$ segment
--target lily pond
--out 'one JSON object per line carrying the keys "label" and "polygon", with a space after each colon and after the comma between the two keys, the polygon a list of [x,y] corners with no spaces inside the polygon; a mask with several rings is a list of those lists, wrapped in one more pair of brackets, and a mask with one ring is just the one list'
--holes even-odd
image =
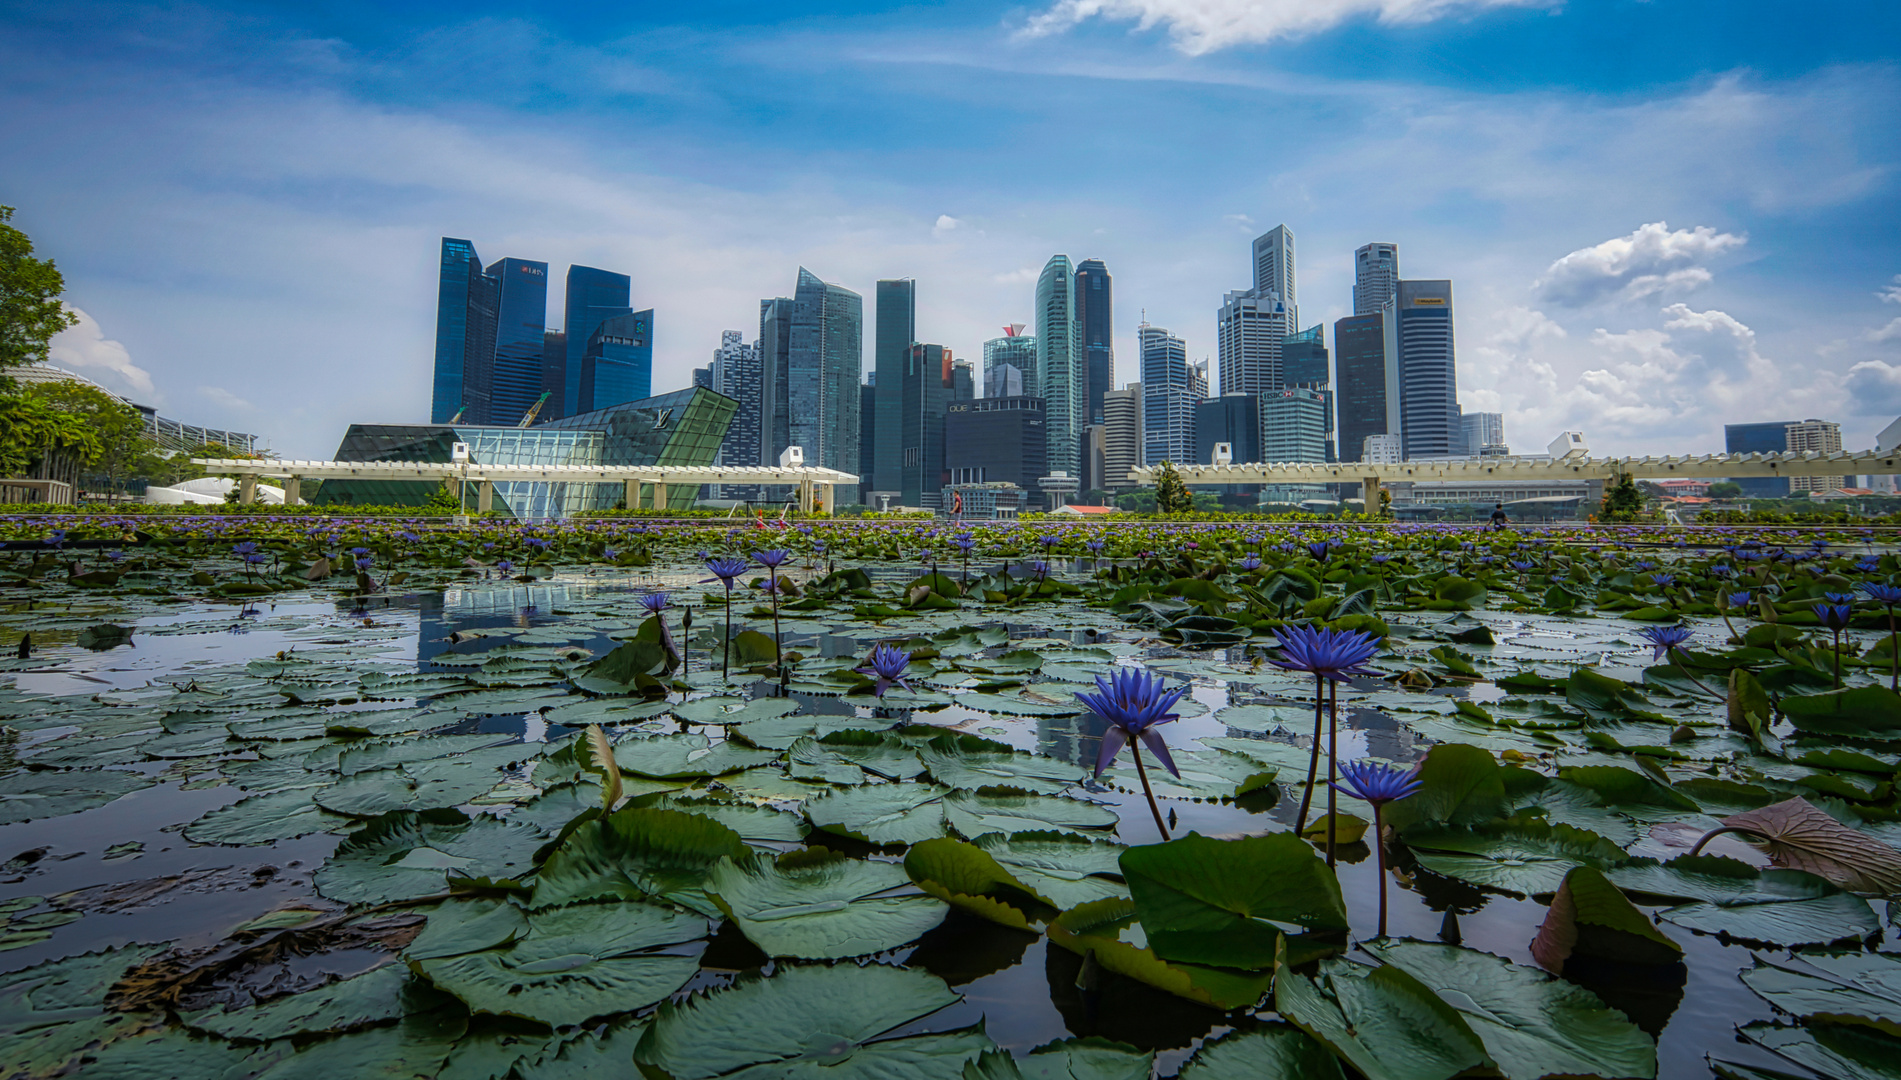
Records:
{"label": "lily pond", "polygon": [[613,518],[553,524],[305,517],[104,517],[0,518],[0,1078],[640,1078],[651,1080],[1188,1080],[1901,1076],[1901,962],[1889,936],[1901,887],[1901,667],[1893,624],[1901,565],[1885,533],[1625,528],[1498,532],[1376,525],[818,523],[781,529]]}

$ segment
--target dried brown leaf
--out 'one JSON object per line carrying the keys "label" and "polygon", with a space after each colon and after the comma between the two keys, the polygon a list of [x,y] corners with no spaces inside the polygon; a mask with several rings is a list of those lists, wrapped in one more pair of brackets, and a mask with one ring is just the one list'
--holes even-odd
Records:
{"label": "dried brown leaf", "polygon": [[1726,828],[1762,837],[1768,858],[1777,866],[1809,872],[1851,892],[1891,896],[1901,895],[1901,851],[1875,838],[1843,825],[1800,796],[1722,819]]}

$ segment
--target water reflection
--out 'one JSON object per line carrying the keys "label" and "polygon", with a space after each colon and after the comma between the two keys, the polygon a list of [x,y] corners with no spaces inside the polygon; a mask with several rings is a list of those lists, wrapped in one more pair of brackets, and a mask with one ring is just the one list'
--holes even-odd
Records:
{"label": "water reflection", "polygon": [[1087,990],[1078,985],[1083,969],[1083,958],[1066,949],[1052,945],[1046,947],[1044,970],[1050,998],[1070,1035],[1101,1036],[1155,1051],[1186,1046],[1206,1036],[1227,1019],[1227,1014],[1124,977],[1107,974],[1089,981],[1095,985]]}

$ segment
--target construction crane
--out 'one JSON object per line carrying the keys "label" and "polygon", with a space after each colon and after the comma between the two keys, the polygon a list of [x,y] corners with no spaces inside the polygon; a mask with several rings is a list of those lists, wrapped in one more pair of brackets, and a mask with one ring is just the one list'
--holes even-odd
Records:
{"label": "construction crane", "polygon": [[451,417],[448,423],[452,425],[460,421],[462,416],[466,410],[466,406],[458,409],[456,413]]}
{"label": "construction crane", "polygon": [[526,428],[531,426],[542,407],[551,395],[551,392],[543,392],[537,400],[527,411],[518,425],[519,428]]}

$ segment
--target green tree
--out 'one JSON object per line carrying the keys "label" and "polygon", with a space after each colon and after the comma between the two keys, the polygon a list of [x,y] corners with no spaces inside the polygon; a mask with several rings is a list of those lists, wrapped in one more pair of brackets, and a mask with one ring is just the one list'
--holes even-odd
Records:
{"label": "green tree", "polygon": [[1115,505],[1121,510],[1134,513],[1151,514],[1156,511],[1156,492],[1152,489],[1137,489],[1124,493],[1117,497]]}
{"label": "green tree", "polygon": [[1713,499],[1732,499],[1741,497],[1743,490],[1740,484],[1730,481],[1721,481],[1712,484],[1708,490],[1708,496]]}
{"label": "green tree", "polygon": [[116,491],[121,481],[136,472],[140,464],[154,450],[155,444],[146,433],[143,418],[136,409],[96,387],[75,381],[35,383],[24,390],[26,396],[37,399],[55,410],[77,417],[90,429],[98,443],[97,452],[81,464],[94,476],[103,475],[108,490]]}
{"label": "green tree", "polygon": [[1158,513],[1165,515],[1189,513],[1195,509],[1194,500],[1171,462],[1165,461],[1156,470],[1156,508]]}
{"label": "green tree", "polygon": [[0,390],[12,384],[6,373],[10,368],[46,359],[50,338],[79,320],[59,302],[64,280],[51,259],[33,259],[33,243],[25,234],[9,224],[15,208],[0,205]]}
{"label": "green tree", "polygon": [[1645,497],[1630,474],[1621,474],[1617,482],[1605,494],[1602,505],[1602,519],[1608,522],[1629,522],[1637,520],[1642,513],[1645,505]]}

